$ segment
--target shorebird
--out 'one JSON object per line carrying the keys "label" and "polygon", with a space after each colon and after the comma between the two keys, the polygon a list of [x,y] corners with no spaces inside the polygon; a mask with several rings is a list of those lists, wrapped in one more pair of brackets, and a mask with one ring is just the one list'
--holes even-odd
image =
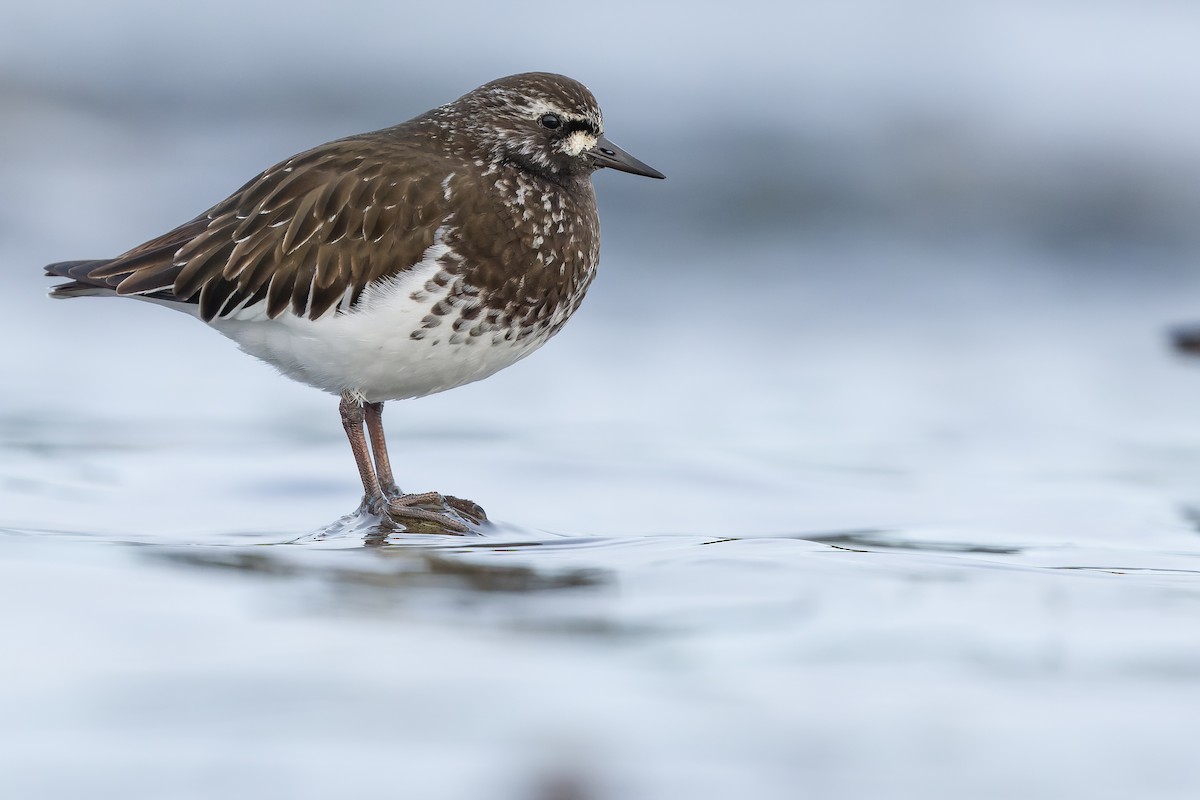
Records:
{"label": "shorebird", "polygon": [[606,139],[601,111],[591,91],[575,80],[551,73],[526,73],[494,80],[447,104],[395,126],[323,144],[272,166],[199,216],[114,258],[50,264],[46,274],[69,279],[50,292],[56,298],[96,295],[133,297],[191,314],[288,377],[339,396],[341,417],[364,488],[363,509],[396,526],[461,531],[487,517],[472,503],[432,492],[405,494],[395,484],[380,416],[385,401],[421,397],[485,378],[527,356],[556,333],[579,306],[598,266],[600,233],[591,174],[604,167],[653,178],[665,177]]}

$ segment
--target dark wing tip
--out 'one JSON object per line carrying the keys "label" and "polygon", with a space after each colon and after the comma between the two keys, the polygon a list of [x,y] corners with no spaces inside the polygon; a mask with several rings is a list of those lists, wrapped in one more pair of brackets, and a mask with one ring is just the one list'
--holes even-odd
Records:
{"label": "dark wing tip", "polygon": [[111,263],[109,259],[56,262],[48,265],[44,268],[46,277],[65,278],[70,281],[51,288],[50,297],[58,299],[109,293],[115,291],[115,283],[110,279],[95,277],[93,272]]}
{"label": "dark wing tip", "polygon": [[91,272],[98,268],[111,263],[110,259],[101,259],[99,260],[82,260],[58,262],[52,263],[45,266],[45,275],[51,277],[61,277],[87,283]]}

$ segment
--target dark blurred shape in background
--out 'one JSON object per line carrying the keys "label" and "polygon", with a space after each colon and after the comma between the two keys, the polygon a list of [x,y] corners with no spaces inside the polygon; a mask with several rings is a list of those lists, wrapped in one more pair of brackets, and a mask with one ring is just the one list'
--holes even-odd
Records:
{"label": "dark blurred shape in background", "polygon": [[1200,355],[1200,326],[1193,325],[1188,327],[1180,327],[1173,330],[1173,340],[1176,348],[1181,352],[1191,355]]}

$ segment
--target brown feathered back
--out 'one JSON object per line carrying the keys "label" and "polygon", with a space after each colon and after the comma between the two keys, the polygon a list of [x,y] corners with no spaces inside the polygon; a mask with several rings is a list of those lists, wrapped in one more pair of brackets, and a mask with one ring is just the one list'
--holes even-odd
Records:
{"label": "brown feathered back", "polygon": [[447,212],[437,170],[421,169],[431,156],[405,144],[399,128],[392,131],[348,138],[317,147],[268,169],[201,216],[110,261],[96,263],[87,271],[48,268],[55,274],[114,289],[120,295],[146,295],[199,305],[200,316],[207,321],[266,299],[268,316],[276,317],[290,307],[294,314],[315,319],[337,305],[351,307],[368,283],[416,264]]}

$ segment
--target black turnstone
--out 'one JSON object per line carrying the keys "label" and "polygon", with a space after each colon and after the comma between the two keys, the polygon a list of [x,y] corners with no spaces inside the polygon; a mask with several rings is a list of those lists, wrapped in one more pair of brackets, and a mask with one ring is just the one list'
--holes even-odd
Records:
{"label": "black turnstone", "polygon": [[474,504],[433,493],[403,494],[394,482],[381,423],[383,402],[428,395],[482,379],[530,354],[555,334],[578,307],[596,271],[599,253],[598,219],[591,174],[603,167],[660,179],[663,175],[606,140],[598,102],[585,86],[560,74],[526,73],[491,81],[456,100],[396,126],[327,143],[272,166],[200,216],[115,258],[55,263],[46,267],[47,275],[71,279],[51,290],[56,299],[96,294],[135,297],[192,314],[293,379],[340,396],[341,417],[363,482],[364,509],[404,528],[466,530],[463,521],[485,518]]}

